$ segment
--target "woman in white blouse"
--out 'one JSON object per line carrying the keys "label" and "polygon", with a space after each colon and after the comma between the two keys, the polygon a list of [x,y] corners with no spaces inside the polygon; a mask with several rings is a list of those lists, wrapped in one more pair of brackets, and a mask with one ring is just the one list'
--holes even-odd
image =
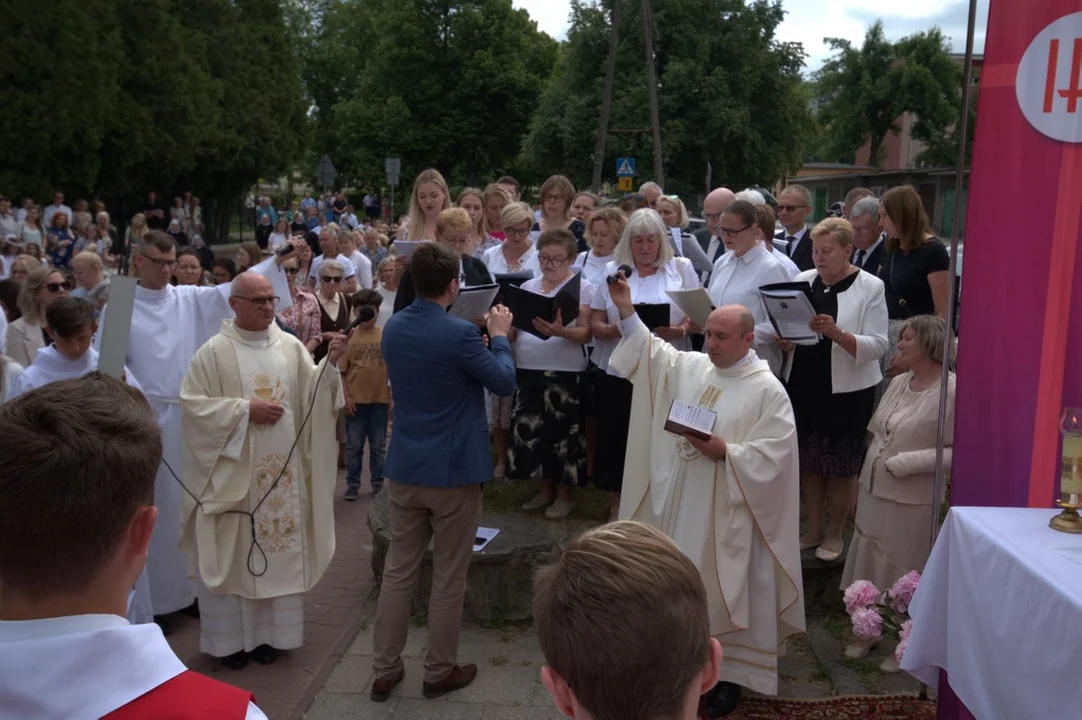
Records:
{"label": "woman in white blouse", "polygon": [[[812,254],[816,269],[803,272],[795,280],[809,282],[818,313],[810,323],[810,329],[822,336],[816,345],[795,347],[782,339],[778,344],[787,355],[783,374],[791,400],[797,428],[801,481],[808,518],[807,532],[800,540],[802,549],[816,548],[816,557],[825,562],[837,561],[843,550],[842,534],[854,485],[866,449],[868,424],[874,410],[875,388],[882,378],[879,362],[888,345],[888,315],[883,281],[849,263],[854,230],[847,220],[828,217],[811,230]],[[829,506],[829,523],[824,534],[824,498]]]}
{"label": "woman in white blouse", "polygon": [[[736,200],[728,206],[719,219],[718,231],[726,250],[715,263],[711,273],[708,293],[715,308],[727,304],[739,304],[749,309],[756,321],[754,350],[760,358],[766,360],[775,374],[781,373],[783,355],[775,342],[776,336],[758,289],[767,284],[789,282],[791,278],[782,264],[775,258],[761,241],[756,207],[747,201]],[[694,332],[701,332],[701,328],[695,327]]]}
{"label": "woman in white blouse", "polygon": [[[533,221],[532,210],[525,203],[513,202],[504,206],[501,212],[501,223],[506,236],[506,241],[484,253],[483,261],[493,279],[498,275],[527,272],[533,277],[540,274],[537,251],[530,238],[530,231]],[[508,441],[512,410],[512,398],[490,395],[492,432],[497,456],[494,477],[501,478],[506,474]]]}
{"label": "woman in white blouse", "polygon": [[591,217],[587,228],[586,237],[590,249],[578,255],[575,264],[576,271],[581,271],[584,279],[588,280],[596,289],[605,283],[605,268],[613,259],[613,254],[627,223],[627,216],[617,208],[610,206],[597,211]]}
{"label": "woman in white blouse", "polygon": [[[584,429],[580,421],[580,399],[579,378],[587,362],[582,347],[590,340],[589,307],[594,291],[591,283],[579,278],[578,316],[567,323],[559,316],[551,323],[536,317],[531,323],[538,334],[514,330],[514,344],[517,372],[517,388],[512,416],[509,478],[528,480],[541,473],[541,491],[522,507],[528,511],[544,509],[548,519],[566,519],[573,507],[571,489],[586,479],[586,445]],[[577,249],[577,240],[569,230],[557,229],[543,232],[536,243],[542,273],[520,286],[525,290],[553,298],[575,275],[572,265]]]}
{"label": "woman in white blouse", "polygon": [[[671,300],[666,291],[698,288],[699,280],[689,260],[674,256],[668,230],[658,213],[648,207],[633,212],[614,253],[613,260],[605,269],[605,278],[614,274],[622,264],[634,268],[628,280],[633,303],[664,304],[669,306],[669,325],[655,328],[653,333],[681,350],[690,350],[689,321]],[[616,517],[622,485],[632,394],[632,383],[610,371],[608,361],[619,339],[619,313],[609,294],[607,282],[602,281],[591,303],[591,328],[596,339],[593,360],[605,372],[599,387],[599,406],[605,408],[599,417],[597,454],[595,459],[594,476],[598,486],[612,493],[610,517]]]}
{"label": "woman in white blouse", "polygon": [[269,236],[268,241],[268,247],[275,249],[287,244],[290,234],[289,221],[283,212],[279,217],[273,231]]}

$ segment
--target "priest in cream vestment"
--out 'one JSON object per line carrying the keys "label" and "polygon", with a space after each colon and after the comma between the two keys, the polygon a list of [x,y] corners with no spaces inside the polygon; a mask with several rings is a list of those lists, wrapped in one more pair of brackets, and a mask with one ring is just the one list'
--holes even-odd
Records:
{"label": "priest in cream vestment", "polygon": [[[777,694],[777,664],[788,637],[806,631],[799,550],[799,498],[797,439],[792,408],[783,386],[751,349],[754,338],[754,319],[745,307],[730,304],[712,312],[707,324],[704,353],[682,352],[649,332],[636,314],[623,280],[609,287],[620,314],[622,339],[610,358],[610,366],[635,384],[619,519],[640,519],[665,531],[699,568],[707,591],[712,634],[722,643],[724,654],[720,687],[739,698],[739,685],[766,694]],[[663,429],[674,399],[717,412],[711,438],[705,441]]]}
{"label": "priest in cream vestment", "polygon": [[243,273],[232,282],[230,302],[237,319],[222,321],[221,331],[196,352],[180,392],[183,430],[182,475],[186,487],[199,501],[184,497],[185,525],[181,545],[198,566],[201,619],[200,649],[234,668],[244,667],[249,657],[261,663],[273,662],[279,650],[299,647],[303,640],[303,592],[317,584],[332,558],[335,543],[333,497],[337,473],[335,420],[345,401],[336,364],[347,344],[344,333],[333,340],[327,357],[317,366],[300,340],[280,330],[274,322],[275,299],[271,283],[259,274]]}

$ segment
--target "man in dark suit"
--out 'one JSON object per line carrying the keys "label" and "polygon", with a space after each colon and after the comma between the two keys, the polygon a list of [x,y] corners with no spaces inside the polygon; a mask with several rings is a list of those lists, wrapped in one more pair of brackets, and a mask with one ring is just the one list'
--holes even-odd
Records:
{"label": "man in dark suit", "polygon": [[469,685],[477,675],[477,665],[457,665],[457,653],[467,573],[481,510],[482,484],[494,476],[483,390],[505,398],[515,392],[516,372],[508,337],[513,317],[507,307],[497,306],[486,317],[489,348],[474,324],[446,312],[459,293],[459,255],[443,244],[426,243],[414,250],[410,266],[417,298],[409,307],[391,316],[383,330],[382,351],[393,393],[395,409],[394,428],[385,467],[392,539],[385,562],[374,632],[372,701],[384,701],[405,675],[401,655],[406,643],[413,596],[429,541],[434,538],[433,565],[434,572],[428,616],[428,646],[424,662],[423,695],[432,699]]}
{"label": "man in dark suit", "polygon": [[[725,246],[718,236],[721,216],[731,203],[735,201],[735,194],[727,188],[719,188],[710,192],[704,200],[703,211],[703,216],[706,223],[706,227],[696,232],[695,236],[712,267],[726,250]],[[709,285],[710,271],[700,273],[700,279],[704,287]]]}
{"label": "man in dark suit", "polygon": [[784,251],[801,271],[811,270],[815,266],[812,257],[812,241],[806,220],[812,209],[810,192],[804,186],[793,184],[787,186],[780,195],[778,202],[778,216],[784,230],[774,236],[785,243]]}
{"label": "man in dark suit", "polygon": [[[480,259],[464,254],[464,250],[469,245],[472,222],[467,212],[461,208],[451,208],[441,212],[437,219],[436,234],[436,241],[448,247],[461,256],[459,280],[462,287],[471,287],[489,284],[493,281],[487,267]],[[411,305],[416,297],[413,280],[408,267],[403,273],[395,300],[394,311],[396,313]]]}
{"label": "man in dark suit", "polygon": [[853,252],[852,263],[861,269],[877,276],[884,244],[885,234],[881,232],[879,217],[879,200],[871,195],[861,199],[854,204],[850,211],[850,221],[854,229]]}

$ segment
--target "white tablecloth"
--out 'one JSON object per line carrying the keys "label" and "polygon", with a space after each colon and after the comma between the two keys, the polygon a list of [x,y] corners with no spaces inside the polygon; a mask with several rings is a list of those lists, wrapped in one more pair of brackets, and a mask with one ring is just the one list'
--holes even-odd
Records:
{"label": "white tablecloth", "polygon": [[978,720],[1026,720],[1030,718],[1082,718],[1082,536],[1058,532],[1048,528],[1048,520],[1059,511],[1042,509],[958,507],[950,510],[927,564],[911,608],[913,626],[901,667],[934,689],[937,685],[939,667],[947,671],[952,690]]}

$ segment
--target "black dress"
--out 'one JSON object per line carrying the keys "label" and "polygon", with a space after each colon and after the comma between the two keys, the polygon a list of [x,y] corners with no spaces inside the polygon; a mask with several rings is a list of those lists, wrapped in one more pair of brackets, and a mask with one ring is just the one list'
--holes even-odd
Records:
{"label": "black dress", "polygon": [[[798,437],[800,472],[830,477],[852,477],[858,475],[866,448],[868,424],[873,413],[875,398],[875,386],[852,392],[836,394],[832,393],[831,362],[833,341],[825,338],[813,346],[797,346],[787,387],[795,415]],[[838,311],[837,296],[850,288],[859,274],[854,273],[830,288],[826,287],[817,275],[812,284],[812,292],[820,313],[829,315],[836,320]]]}

